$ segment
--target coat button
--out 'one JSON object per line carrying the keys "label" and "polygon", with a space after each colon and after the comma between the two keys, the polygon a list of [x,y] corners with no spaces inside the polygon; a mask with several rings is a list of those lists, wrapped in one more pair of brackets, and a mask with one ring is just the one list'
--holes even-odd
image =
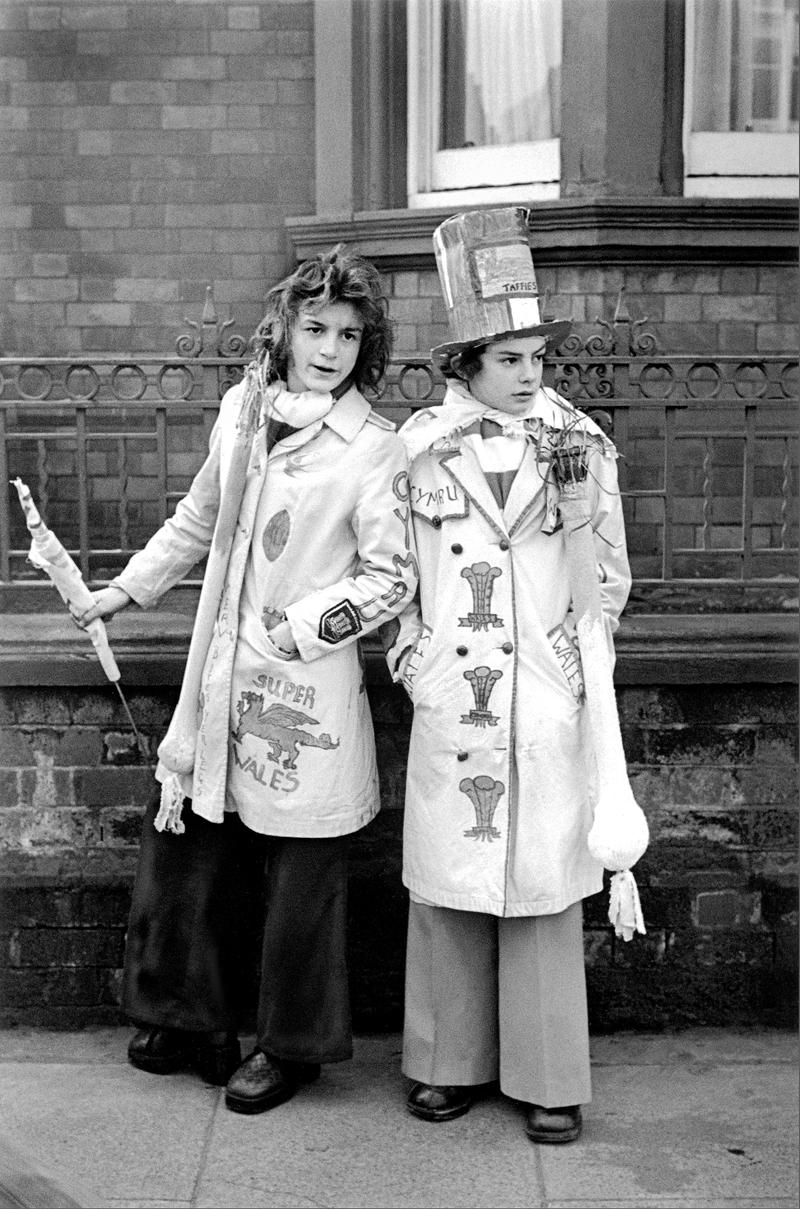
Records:
{"label": "coat button", "polygon": [[456,649],[456,653],[460,656],[466,656],[468,653],[468,648],[463,645],[459,645]]}
{"label": "coat button", "polygon": [[514,648],[512,642],[506,641],[508,642],[503,643],[501,649],[503,653],[507,654],[511,654]]}
{"label": "coat button", "polygon": [[468,753],[463,751],[457,752],[457,760],[462,763],[468,759]]}
{"label": "coat button", "polygon": [[451,547],[451,551],[455,554],[460,555],[463,551],[463,546],[459,543],[454,543]]}
{"label": "coat button", "polygon": [[502,551],[506,551],[510,548],[509,543],[506,539],[502,539],[499,543],[499,549]]}
{"label": "coat button", "polygon": [[437,515],[432,517],[431,522],[432,526],[437,529],[441,527],[442,523],[441,517]]}

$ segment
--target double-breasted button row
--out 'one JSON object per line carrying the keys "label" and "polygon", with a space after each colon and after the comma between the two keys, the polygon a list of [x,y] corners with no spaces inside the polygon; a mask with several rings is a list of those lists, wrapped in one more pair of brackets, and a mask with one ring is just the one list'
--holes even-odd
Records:
{"label": "double-breasted button row", "polygon": [[[513,643],[506,641],[500,648],[503,653],[508,655],[512,653],[514,649]],[[456,647],[456,655],[463,657],[468,654],[468,647],[464,645],[460,645]]]}
{"label": "double-breasted button row", "polygon": [[[453,542],[451,549],[454,554],[464,554],[464,546],[459,542]],[[506,542],[506,538],[503,538],[502,542],[498,542],[499,548],[504,551],[511,549],[511,542]],[[441,522],[437,516],[435,516],[432,522],[435,528],[439,528]]]}

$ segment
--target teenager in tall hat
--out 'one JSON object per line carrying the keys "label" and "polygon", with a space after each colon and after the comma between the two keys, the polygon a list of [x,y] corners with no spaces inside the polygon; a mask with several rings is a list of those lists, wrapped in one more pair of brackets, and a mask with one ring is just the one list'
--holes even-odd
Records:
{"label": "teenager in tall hat", "polygon": [[[588,1023],[582,935],[582,900],[602,889],[604,857],[588,842],[599,800],[598,739],[587,705],[576,598],[580,597],[563,519],[565,495],[579,483],[588,545],[581,574],[595,595],[603,666],[613,666],[613,637],[631,584],[613,444],[594,422],[542,382],[543,358],[571,330],[569,320],[542,321],[525,211],[512,207],[459,214],[442,223],[433,235],[436,259],[452,335],[431,354],[448,382],[443,404],[416,412],[400,431],[409,459],[408,494],[419,563],[419,593],[399,619],[387,658],[393,677],[404,685],[414,705],[405,806],[403,878],[410,895],[402,1069],[414,1083],[407,1101],[410,1112],[427,1121],[447,1121],[468,1111],[479,1087],[498,1080],[502,1093],[526,1105],[526,1132],[536,1142],[571,1142],[581,1131],[581,1107],[591,1099]],[[613,808],[610,824],[620,871],[638,859],[647,841],[639,819]]]}

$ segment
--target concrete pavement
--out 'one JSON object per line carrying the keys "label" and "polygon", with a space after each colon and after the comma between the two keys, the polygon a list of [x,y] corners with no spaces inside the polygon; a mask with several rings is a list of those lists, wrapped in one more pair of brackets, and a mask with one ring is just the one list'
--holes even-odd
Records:
{"label": "concrete pavement", "polygon": [[414,1119],[403,1108],[408,1084],[399,1071],[399,1036],[358,1037],[353,1062],[324,1068],[321,1080],[271,1112],[250,1118],[226,1111],[222,1089],[208,1087],[190,1073],[159,1077],[138,1072],[125,1062],[128,1028],[65,1033],[23,1029],[0,1032],[0,1205],[63,1209],[74,1204],[107,1209],[178,1209],[334,1207],[401,1209],[555,1207],[575,1209],[678,1209],[795,1209],[798,1203],[798,1076],[796,1035],[777,1031],[698,1030],[657,1035],[621,1034],[592,1038],[594,1101],[584,1109],[584,1133],[578,1142],[563,1146],[535,1146],[523,1135],[523,1107],[495,1093],[478,1102],[464,1118],[437,1126]]}

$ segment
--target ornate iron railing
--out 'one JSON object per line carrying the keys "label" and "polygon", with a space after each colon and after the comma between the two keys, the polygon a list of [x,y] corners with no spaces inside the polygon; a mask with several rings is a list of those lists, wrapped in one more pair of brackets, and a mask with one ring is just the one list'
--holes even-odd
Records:
{"label": "ornate iron railing", "polygon": [[[629,548],[637,589],[669,608],[688,587],[760,589],[760,607],[781,607],[793,594],[797,554],[797,460],[795,442],[798,358],[776,354],[753,356],[688,356],[660,353],[645,320],[631,320],[621,295],[614,315],[587,336],[570,335],[546,366],[546,380],[599,422],[617,443]],[[193,330],[176,341],[176,356],[0,358],[0,475],[6,482],[18,475],[27,481],[43,514],[75,556],[87,580],[100,583],[114,573],[170,513],[201,463],[221,395],[239,378],[248,359],[247,341],[218,318],[209,288],[200,322],[186,320]],[[425,356],[405,355],[393,360],[375,406],[396,422],[442,398],[444,384]],[[26,562],[27,538],[13,488],[0,493],[0,584],[24,586],[39,581]],[[739,592],[740,607],[753,607]]]}

